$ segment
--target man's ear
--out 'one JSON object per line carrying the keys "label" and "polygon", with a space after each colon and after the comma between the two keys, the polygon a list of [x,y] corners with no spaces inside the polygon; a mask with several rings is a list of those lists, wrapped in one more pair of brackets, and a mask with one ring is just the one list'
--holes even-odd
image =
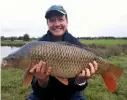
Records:
{"label": "man's ear", "polygon": [[67,28],[68,26],[68,19],[66,20],[67,22]]}
{"label": "man's ear", "polygon": [[46,21],[48,26],[48,19]]}
{"label": "man's ear", "polygon": [[68,23],[68,18],[67,20],[67,25]]}

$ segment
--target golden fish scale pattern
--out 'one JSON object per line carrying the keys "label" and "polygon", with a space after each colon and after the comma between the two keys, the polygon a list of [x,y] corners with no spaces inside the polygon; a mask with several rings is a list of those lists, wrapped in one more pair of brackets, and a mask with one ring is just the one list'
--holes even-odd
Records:
{"label": "golden fish scale pattern", "polygon": [[104,58],[98,57],[97,62],[99,67],[98,68],[98,72],[96,73],[102,73],[103,71],[107,71],[109,67],[110,63],[103,59]]}
{"label": "golden fish scale pattern", "polygon": [[74,77],[80,73],[84,68],[85,70],[85,67],[89,67],[88,63],[94,61],[92,60],[97,59],[95,55],[92,53],[87,51],[87,50],[73,46],[69,46],[60,44],[52,43],[42,43],[44,44],[34,46],[30,51],[31,57],[32,60],[36,60],[38,61],[42,60],[45,61],[48,67],[52,67],[52,71],[51,75],[54,76],[56,76],[64,78],[69,78]]}

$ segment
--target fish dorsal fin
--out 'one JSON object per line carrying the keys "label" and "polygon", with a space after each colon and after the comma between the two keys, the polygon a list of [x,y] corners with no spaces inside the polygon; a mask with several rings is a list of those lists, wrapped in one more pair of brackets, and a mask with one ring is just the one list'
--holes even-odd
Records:
{"label": "fish dorsal fin", "polygon": [[74,46],[79,48],[83,48],[83,46],[81,46],[67,42],[68,41],[60,41],[58,42],[54,42],[56,43],[69,46]]}
{"label": "fish dorsal fin", "polygon": [[83,46],[81,46],[67,42],[68,41],[58,41],[60,42],[56,42],[56,43],[64,45],[77,47],[83,49],[96,55],[99,56],[99,55],[96,51],[96,50],[88,47],[84,44],[81,45]]}

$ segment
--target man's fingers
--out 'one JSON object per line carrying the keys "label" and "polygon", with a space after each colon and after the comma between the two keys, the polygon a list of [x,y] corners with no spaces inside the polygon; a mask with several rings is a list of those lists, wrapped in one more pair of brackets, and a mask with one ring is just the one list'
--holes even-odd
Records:
{"label": "man's fingers", "polygon": [[35,65],[35,63],[32,63],[33,68],[31,68],[30,73],[36,73],[34,72],[38,73],[42,71],[43,73],[45,68],[42,68],[46,66],[44,64],[46,63],[42,61],[39,62],[39,63]]}
{"label": "man's fingers", "polygon": [[86,74],[85,70],[82,70],[82,76],[85,76]]}
{"label": "man's fingers", "polygon": [[94,66],[95,70],[96,72],[98,68],[98,65],[96,61],[93,61]]}
{"label": "man's fingers", "polygon": [[42,61],[40,61],[39,64],[35,65],[37,66],[36,69],[36,73],[39,73],[41,71],[42,67]]}
{"label": "man's fingers", "polygon": [[52,69],[50,66],[47,71],[46,75],[49,75],[51,73]]}
{"label": "man's fingers", "polygon": [[87,68],[85,68],[86,73],[86,77],[90,77],[91,75],[90,70]]}
{"label": "man's fingers", "polygon": [[45,71],[45,69],[46,63],[42,61],[41,63],[41,67],[40,71],[43,75]]}
{"label": "man's fingers", "polygon": [[35,73],[37,66],[36,64],[33,68],[31,68],[29,72],[31,73]]}
{"label": "man's fingers", "polygon": [[90,72],[91,74],[95,73],[95,69],[92,63],[89,63],[90,68]]}
{"label": "man's fingers", "polygon": [[82,70],[82,73],[80,75],[84,77],[86,74],[85,70]]}

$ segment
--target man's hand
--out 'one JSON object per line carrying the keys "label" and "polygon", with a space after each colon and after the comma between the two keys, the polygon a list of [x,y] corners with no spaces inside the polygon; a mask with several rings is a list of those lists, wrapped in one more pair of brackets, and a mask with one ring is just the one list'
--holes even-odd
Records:
{"label": "man's hand", "polygon": [[81,73],[77,76],[75,80],[77,84],[79,84],[83,83],[88,79],[94,74],[95,74],[95,73],[97,70],[98,69],[98,65],[96,61],[93,61],[93,63],[89,63],[89,68],[84,68],[86,69],[81,71],[83,72]]}
{"label": "man's hand", "polygon": [[42,61],[41,60],[38,64],[34,65],[34,66],[30,71],[30,73],[34,74],[35,76],[38,80],[39,85],[43,87],[47,86],[49,78],[49,75],[51,71],[51,67],[48,67],[47,69],[46,63]]}

